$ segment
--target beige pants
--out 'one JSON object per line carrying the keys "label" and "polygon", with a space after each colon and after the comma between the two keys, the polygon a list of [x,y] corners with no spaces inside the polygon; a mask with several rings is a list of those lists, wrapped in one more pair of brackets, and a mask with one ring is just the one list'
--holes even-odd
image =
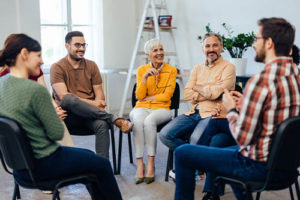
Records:
{"label": "beige pants", "polygon": [[63,140],[57,141],[63,146],[75,147],[74,143],[68,130],[64,122],[62,122],[62,123],[64,127],[64,135],[62,139]]}

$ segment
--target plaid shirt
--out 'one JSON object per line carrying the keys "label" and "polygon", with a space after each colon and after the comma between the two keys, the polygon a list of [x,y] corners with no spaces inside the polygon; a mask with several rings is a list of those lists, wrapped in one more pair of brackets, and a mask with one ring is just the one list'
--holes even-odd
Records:
{"label": "plaid shirt", "polygon": [[293,63],[291,58],[285,57],[277,57],[266,64],[264,70],[260,73],[252,77],[248,82],[246,86],[240,114],[233,112],[229,112],[227,116],[232,134],[240,148],[240,152],[245,156],[257,161],[266,162],[272,143],[272,136],[275,132],[279,124],[284,120],[291,117],[299,115],[300,107],[300,77],[299,70]]}

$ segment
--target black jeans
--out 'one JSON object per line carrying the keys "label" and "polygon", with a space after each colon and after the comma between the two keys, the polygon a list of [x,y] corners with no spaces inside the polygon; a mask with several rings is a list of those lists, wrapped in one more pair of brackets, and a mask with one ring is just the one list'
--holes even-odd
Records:
{"label": "black jeans", "polygon": [[[93,192],[97,199],[101,199],[110,200],[112,199],[117,200],[122,199],[121,195],[110,164],[109,160],[97,155],[93,152],[89,150],[79,148],[67,147],[58,147],[60,148],[50,155],[44,158],[36,160],[36,166],[33,172],[35,177],[38,181],[55,179],[68,176],[78,175],[86,173],[94,173],[97,177],[97,181],[95,185],[93,185]],[[14,171],[15,176],[22,184],[22,180],[30,180],[29,175],[27,171]]]}

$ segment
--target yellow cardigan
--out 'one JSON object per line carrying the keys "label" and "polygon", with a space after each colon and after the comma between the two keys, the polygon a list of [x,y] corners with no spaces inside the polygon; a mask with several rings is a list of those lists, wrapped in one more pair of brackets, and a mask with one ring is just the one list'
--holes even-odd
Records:
{"label": "yellow cardigan", "polygon": [[176,85],[176,81],[177,69],[169,64],[163,63],[163,67],[158,76],[155,82],[155,76],[149,76],[146,83],[142,82],[142,78],[146,71],[150,70],[151,64],[143,65],[138,68],[136,78],[137,76],[137,80],[136,95],[137,99],[143,99],[147,96],[156,96],[156,101],[148,101],[138,100],[135,107],[135,108],[162,109],[170,109],[171,101]]}

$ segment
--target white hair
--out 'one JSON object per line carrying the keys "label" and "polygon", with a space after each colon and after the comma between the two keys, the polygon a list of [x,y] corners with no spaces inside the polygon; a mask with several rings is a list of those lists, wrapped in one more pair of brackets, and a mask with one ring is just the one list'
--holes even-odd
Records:
{"label": "white hair", "polygon": [[153,47],[161,45],[162,47],[163,45],[160,40],[159,40],[155,38],[153,39],[151,39],[146,42],[144,46],[144,51],[146,54],[150,54],[152,49],[153,49]]}

